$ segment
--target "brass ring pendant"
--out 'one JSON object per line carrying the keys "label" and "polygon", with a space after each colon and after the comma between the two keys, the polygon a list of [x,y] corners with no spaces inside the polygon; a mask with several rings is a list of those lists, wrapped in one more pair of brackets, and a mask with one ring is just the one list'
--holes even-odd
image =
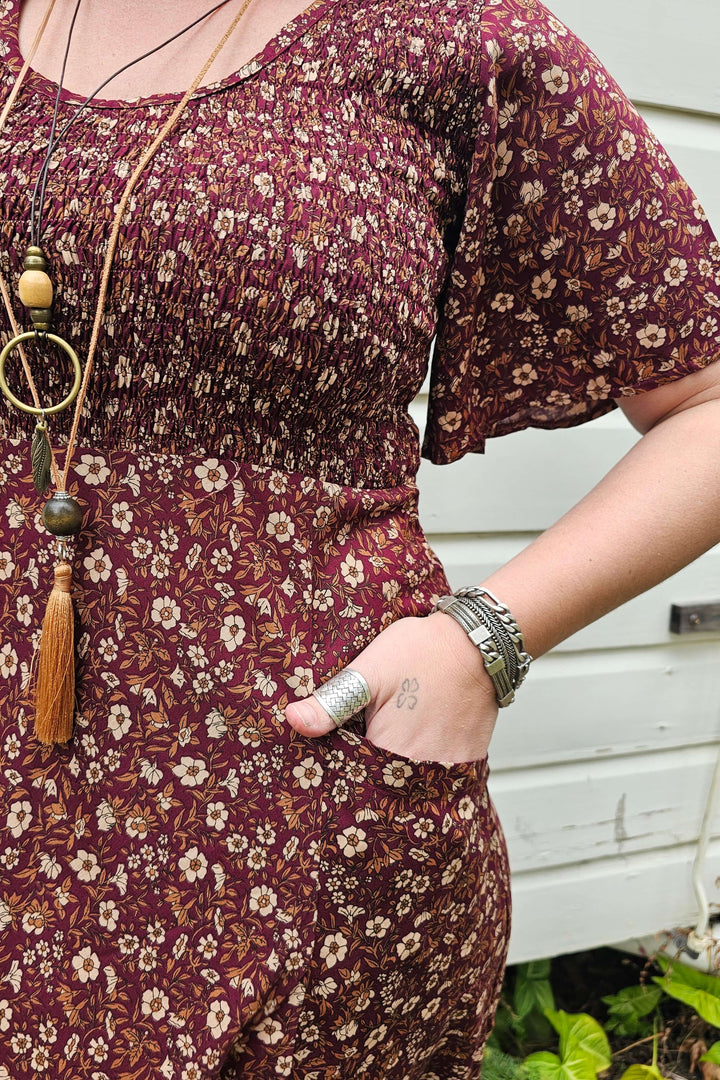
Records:
{"label": "brass ring pendant", "polygon": [[57,405],[44,408],[39,408],[25,404],[10,391],[5,376],[5,366],[10,353],[21,344],[37,337],[38,333],[34,330],[19,334],[8,342],[0,353],[0,390],[13,405],[24,412],[36,416],[56,414],[68,408],[75,400],[80,389],[82,378],[82,369],[80,361],[74,349],[62,338],[50,332],[44,332],[42,336],[55,344],[64,351],[72,363],[75,375],[74,383],[67,397]]}

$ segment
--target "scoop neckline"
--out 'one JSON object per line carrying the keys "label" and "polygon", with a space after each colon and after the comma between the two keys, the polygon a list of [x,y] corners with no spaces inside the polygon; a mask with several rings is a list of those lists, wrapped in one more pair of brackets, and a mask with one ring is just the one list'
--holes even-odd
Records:
{"label": "scoop neckline", "polygon": [[[191,100],[196,100],[219,92],[255,75],[287,50],[328,12],[339,0],[314,0],[308,6],[273,35],[259,52],[241,67],[222,79],[202,86],[196,91]],[[25,59],[20,50],[19,35],[20,12],[22,0],[12,0],[7,5],[4,16],[0,20],[0,30],[7,44],[7,50],[1,59],[19,73]],[[94,99],[85,107],[95,109],[128,109],[149,108],[177,102],[182,98],[184,91],[161,93],[133,99],[121,99],[101,98]],[[23,85],[55,99],[59,85],[31,66],[28,71]],[[60,102],[71,104],[81,104],[85,99],[77,93],[63,89],[60,96]]]}

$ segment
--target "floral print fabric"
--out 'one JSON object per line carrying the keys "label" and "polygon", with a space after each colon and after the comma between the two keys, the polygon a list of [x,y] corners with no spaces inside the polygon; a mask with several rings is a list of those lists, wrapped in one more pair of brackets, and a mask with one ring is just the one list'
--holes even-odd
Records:
{"label": "floral print fabric", "polygon": [[[406,410],[425,377],[431,340],[438,331],[425,453],[440,462],[481,447],[485,437],[528,425],[574,423],[610,408],[614,397],[685,374],[718,356],[718,250],[704,216],[652,135],[589,51],[535,0],[371,0],[320,0],[237,75],[199,93],[147,172],[123,224],[82,441],[87,446],[181,452],[197,449],[354,485],[388,487],[414,478],[419,460],[417,431]],[[135,103],[98,102],[74,122],[50,169],[44,243],[56,289],[56,328],[84,353],[90,333],[103,249],[117,203],[138,151],[158,132],[174,99],[160,96]],[[41,165],[56,86],[32,72],[0,138],[2,201],[0,267],[16,284],[25,248],[30,186]],[[17,45],[18,0],[1,0],[0,37],[5,54],[0,73],[6,94],[22,64]],[[60,356],[51,355],[36,365],[41,388],[54,401],[67,378]],[[25,419],[2,409],[0,434],[24,437]],[[64,93],[58,123],[72,115],[78,99]],[[52,425],[60,440],[70,428],[67,412]]]}
{"label": "floral print fabric", "polygon": [[66,748],[41,747],[32,735],[29,673],[37,637],[35,580],[48,572],[48,547],[38,544],[37,500],[15,443],[3,476],[8,526],[0,556],[0,697],[3,708],[0,933],[0,1075],[107,1078],[303,1077],[476,1077],[507,950],[508,875],[502,838],[486,788],[486,762],[449,765],[414,762],[375,747],[362,738],[360,724],[316,742],[298,737],[284,722],[284,707],[346,662],[390,619],[424,612],[445,581],[418,528],[414,486],[367,492],[224,459],[82,453],[72,480],[87,521],[75,552],[81,689],[74,736]]}
{"label": "floral print fabric", "polygon": [[482,451],[486,438],[530,426],[553,427],[577,424],[607,411],[621,396],[651,389],[716,360],[720,354],[720,249],[700,205],[640,116],[592,53],[534,0],[488,0],[483,9],[483,46],[477,50],[477,85],[483,88],[465,211],[442,308],[434,357],[430,415],[423,452],[437,462],[449,462],[469,451]]}
{"label": "floral print fabric", "polygon": [[[320,0],[239,73],[199,93],[142,180],[123,225],[71,487],[86,515],[74,560],[79,676],[75,736],[65,749],[44,749],[34,740],[29,690],[52,559],[28,473],[26,419],[0,408],[0,785],[0,1080],[34,1076],[186,1080],[239,1076],[301,1080],[477,1080],[507,947],[509,899],[504,841],[486,790],[486,763],[419,763],[386,753],[364,740],[361,723],[314,743],[294,735],[284,722],[285,705],[349,662],[391,619],[425,614],[448,585],[417,520],[418,436],[407,410],[426,373],[430,343],[438,330],[425,452],[439,462],[479,448],[487,435],[528,423],[572,423],[610,406],[611,397],[677,377],[715,358],[717,252],[701,212],[639,120],[589,53],[534,0]],[[172,107],[171,95],[134,102],[95,102],[52,157],[43,240],[56,290],[55,327],[83,353],[89,339],[104,245],[127,174]],[[13,285],[21,272],[32,183],[42,164],[55,86],[31,71],[0,138],[0,265]],[[0,94],[7,95],[21,64],[17,38],[18,0],[0,0]],[[39,390],[54,401],[67,383],[60,356],[37,358]],[[74,112],[77,99],[62,93],[59,125]],[[62,444],[71,418],[53,419],[53,438]]]}

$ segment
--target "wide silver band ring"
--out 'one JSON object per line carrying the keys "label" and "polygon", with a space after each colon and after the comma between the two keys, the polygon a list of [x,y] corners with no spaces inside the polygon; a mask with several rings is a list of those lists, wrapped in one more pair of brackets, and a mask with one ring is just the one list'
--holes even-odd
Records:
{"label": "wide silver band ring", "polygon": [[352,668],[345,668],[316,689],[314,695],[338,728],[367,706],[371,699],[370,689],[364,677]]}

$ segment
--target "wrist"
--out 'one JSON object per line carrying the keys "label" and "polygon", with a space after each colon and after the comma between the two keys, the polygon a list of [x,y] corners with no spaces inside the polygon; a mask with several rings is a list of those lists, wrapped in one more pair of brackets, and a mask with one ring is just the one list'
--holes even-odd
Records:
{"label": "wrist", "polygon": [[522,632],[511,612],[493,593],[481,586],[468,586],[460,589],[449,595],[440,598],[433,610],[451,617],[465,633],[468,639],[479,652],[486,671],[494,687],[499,707],[505,707],[514,701],[515,692],[525,679],[532,658],[525,650]]}
{"label": "wrist", "polygon": [[434,610],[426,618],[434,624],[434,632],[443,649],[455,660],[470,679],[476,685],[478,694],[496,704],[496,692],[479,651],[461,626],[444,612]]}

